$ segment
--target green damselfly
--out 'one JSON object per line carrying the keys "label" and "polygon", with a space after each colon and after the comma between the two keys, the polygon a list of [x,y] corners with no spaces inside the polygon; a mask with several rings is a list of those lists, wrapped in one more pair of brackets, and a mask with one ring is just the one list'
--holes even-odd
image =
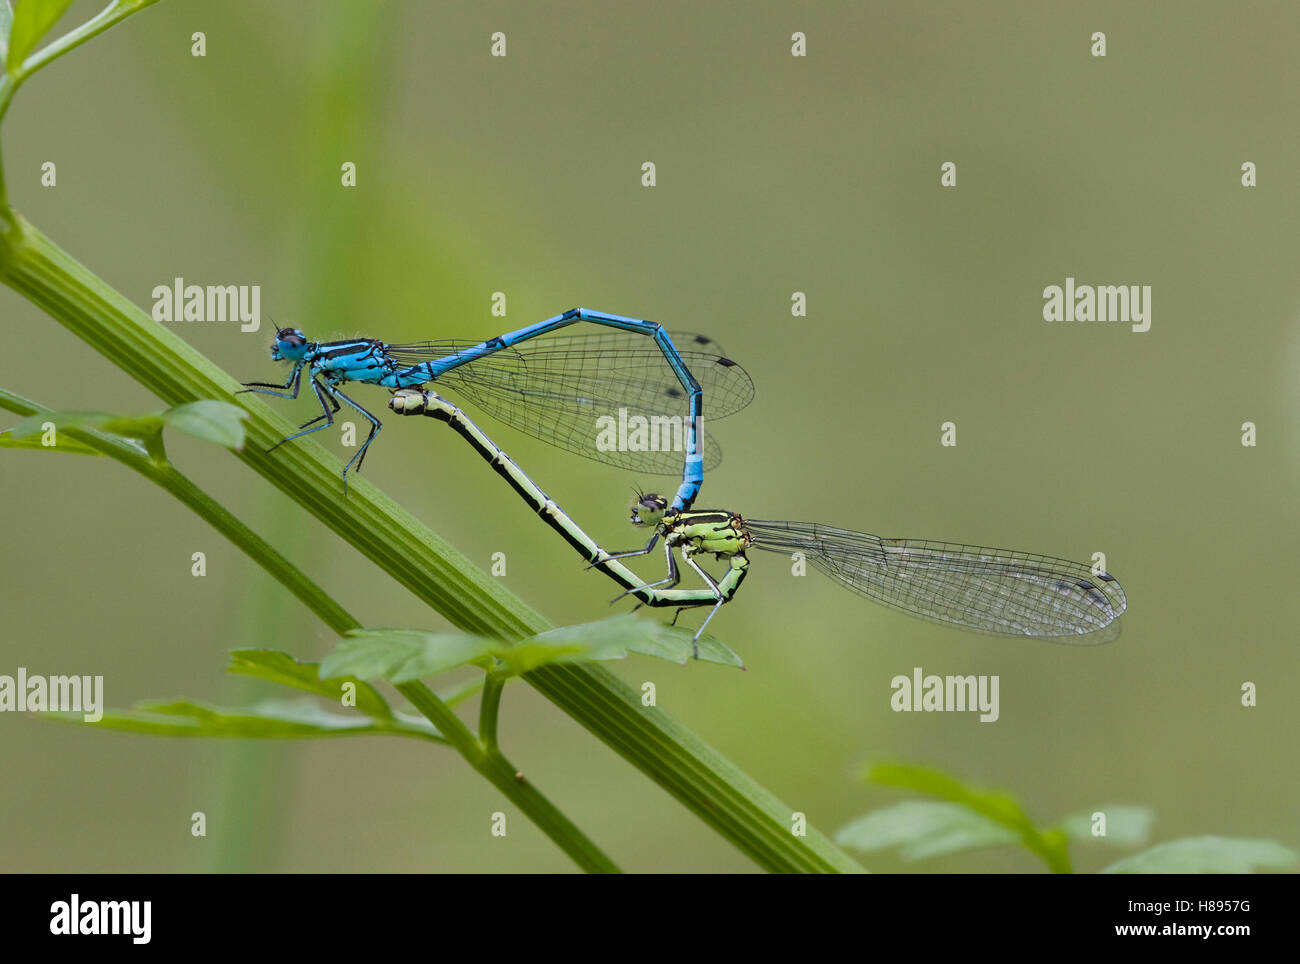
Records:
{"label": "green damselfly", "polygon": [[[673,552],[675,548],[708,586],[713,598],[689,603],[692,607],[714,604],[700,631],[722,605],[734,597],[749,567],[748,552],[755,548],[789,556],[800,555],[805,561],[845,587],[881,605],[921,618],[987,634],[1049,639],[1062,642],[1092,644],[1112,641],[1117,634],[1117,620],[1127,607],[1126,594],[1114,576],[1080,563],[1040,554],[921,539],[886,538],[822,524],[748,519],[728,510],[676,510],[661,496],[643,493],[632,508],[630,521],[637,526],[654,526],[654,534],[643,548],[613,555],[617,560],[649,553],[662,538],[668,561],[668,577],[645,588],[676,586],[680,576]],[[729,562],[723,579],[716,579],[697,564],[694,557],[708,555]]]}
{"label": "green damselfly", "polygon": [[[1118,635],[1118,619],[1127,606],[1124,590],[1113,576],[1076,562],[1038,554],[916,539],[888,539],[820,524],[748,520],[729,510],[678,510],[660,495],[639,493],[629,518],[634,525],[654,527],[652,538],[640,549],[611,554],[590,537],[457,407],[429,390],[397,391],[389,406],[403,415],[422,414],[444,422],[461,434],[519,495],[593,567],[624,587],[624,593],[651,607],[712,608],[694,636],[696,643],[715,613],[735,595],[750,569],[749,550],[756,548],[788,555],[800,552],[808,563],[849,589],[880,604],[917,617],[983,633],[1089,644],[1109,642]],[[669,573],[657,582],[647,583],[624,565],[623,559],[649,554],[662,539]],[[677,551],[705,585],[691,589],[678,588]],[[724,576],[716,578],[699,565],[696,557],[710,555],[728,564]]]}

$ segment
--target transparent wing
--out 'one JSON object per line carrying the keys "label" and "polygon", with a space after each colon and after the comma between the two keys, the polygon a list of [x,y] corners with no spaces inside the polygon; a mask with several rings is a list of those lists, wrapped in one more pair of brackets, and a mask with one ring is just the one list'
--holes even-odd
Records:
{"label": "transparent wing", "polygon": [[[686,393],[658,346],[641,334],[617,332],[543,336],[454,368],[439,378],[436,384],[459,393],[502,422],[562,449],[601,462],[646,473],[671,475],[681,473],[688,427]],[[739,411],[753,399],[753,384],[744,368],[725,356],[716,342],[706,336],[674,332],[669,334],[685,365],[701,385],[706,422]],[[448,357],[480,343],[462,341],[441,341],[389,346],[388,354],[400,364],[416,364],[434,358]],[[701,444],[706,471],[721,463],[721,448],[706,430]]]}
{"label": "transparent wing", "polygon": [[992,634],[1053,638],[1081,644],[1108,642],[1118,635],[1118,618],[1126,609],[1126,596],[1118,581],[1108,574],[1094,575],[1088,565],[1037,554],[916,539],[889,539],[818,524],[745,520],[757,547],[781,553],[801,552],[818,569],[850,589],[878,603],[915,616]]}

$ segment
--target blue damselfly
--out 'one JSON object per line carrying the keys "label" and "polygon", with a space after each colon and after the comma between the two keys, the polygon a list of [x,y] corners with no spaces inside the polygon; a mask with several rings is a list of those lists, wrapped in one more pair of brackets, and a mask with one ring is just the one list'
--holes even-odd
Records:
{"label": "blue damselfly", "polygon": [[[505,423],[565,450],[603,463],[658,474],[675,474],[681,464],[682,482],[673,501],[678,508],[689,508],[700,491],[704,472],[720,462],[720,448],[701,426],[706,392],[711,420],[742,409],[753,396],[749,375],[704,335],[677,335],[681,349],[658,323],[584,309],[572,309],[537,324],[481,342],[445,340],[393,345],[365,337],[321,343],[309,341],[300,329],[279,329],[270,357],[293,365],[285,384],[246,382],[246,390],[296,399],[304,371],[323,411],[277,445],[331,426],[342,401],[356,410],[371,424],[369,435],[343,469],[344,490],[351,467],[361,468],[367,449],[382,426],[378,419],[339,389],[348,381],[374,384],[396,391],[435,382],[460,392]],[[640,420],[651,426],[677,417],[677,445],[598,445],[602,420]],[[582,321],[617,330],[610,332],[557,336],[551,333]],[[630,334],[651,337],[654,347],[636,345]]]}

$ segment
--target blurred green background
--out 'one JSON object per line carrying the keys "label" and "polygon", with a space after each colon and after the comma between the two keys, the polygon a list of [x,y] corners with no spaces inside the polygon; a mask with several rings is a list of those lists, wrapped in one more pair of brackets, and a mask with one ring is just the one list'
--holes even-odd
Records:
{"label": "blurred green background", "polygon": [[[1085,560],[1103,550],[1131,600],[1120,641],[1092,649],[983,637],[909,620],[759,553],[744,591],[709,627],[747,660],[748,672],[633,658],[614,666],[630,682],[655,681],[660,704],[825,832],[904,795],[854,782],[862,760],[903,758],[1015,790],[1041,821],[1110,801],[1153,806],[1155,842],[1205,833],[1299,841],[1294,754],[1281,752],[1297,726],[1294,561],[1300,457],[1296,259],[1300,7],[1271,4],[464,4],[165,0],[42,72],[18,94],[3,132],[11,199],[30,220],[147,311],[155,284],[261,284],[264,330],[177,323],[179,334],[242,380],[271,378],[269,317],[319,337],[487,337],[581,304],[712,334],[751,372],[759,393],[746,412],[713,427],[727,453],[700,500],[762,518],[817,520],[878,533],[1001,545]],[[570,871],[568,858],[516,813],[503,840],[488,835],[490,812],[511,807],[453,753],[412,741],[370,739],[265,744],[183,741],[98,733],[9,713],[0,718],[0,868],[12,871]],[[0,456],[2,672],[104,674],[109,705],[177,695],[233,705],[279,692],[222,674],[227,649],[259,645],[319,659],[335,639],[269,577],[168,496],[112,462],[11,451]],[[612,593],[453,436],[423,421],[390,418],[365,474],[484,567],[505,551],[509,587],[558,624],[603,618]],[[749,861],[526,685],[507,690],[501,730],[506,753],[626,870],[750,871]],[[442,622],[224,450],[171,434],[174,461],[288,554],[368,624],[438,628]],[[10,290],[0,291],[1,385],[57,408],[154,410],[157,399]],[[570,457],[485,419],[485,428],[607,547],[639,541],[624,521],[630,486],[671,486]],[[1001,719],[891,712],[889,680],[912,671],[1001,676]],[[1082,283],[1153,285],[1153,326],[1045,324],[1041,290],[1070,276]],[[1039,871],[1032,856],[1000,850],[909,865],[886,853],[863,859],[875,871]],[[1098,870],[1120,852],[1079,846],[1076,869]],[[58,30],[91,16],[100,4],[77,2]],[[278,409],[297,423],[312,414],[307,398]],[[492,31],[507,33],[508,57],[488,56]],[[490,317],[491,292],[508,294],[508,318]],[[940,423],[958,424],[957,448],[939,446]],[[942,162],[957,164],[957,189],[939,188]],[[1242,162],[1258,164],[1259,187],[1240,187]],[[1259,707],[1241,708],[1239,687],[1258,683]],[[343,161],[357,163],[357,188],[338,186]],[[193,811],[208,813],[208,837],[190,837]],[[807,292],[808,317],[791,317],[791,292]],[[384,393],[361,386],[356,397],[382,412]],[[38,186],[45,160],[57,163],[57,188]],[[808,57],[789,55],[794,30],[808,34]],[[1108,57],[1088,56],[1096,30],[1108,34]],[[207,577],[190,576],[192,552],[208,553]],[[639,186],[645,160],[657,163],[658,187]],[[1239,444],[1246,420],[1258,424],[1258,447]],[[206,33],[207,57],[190,56],[192,32]]]}

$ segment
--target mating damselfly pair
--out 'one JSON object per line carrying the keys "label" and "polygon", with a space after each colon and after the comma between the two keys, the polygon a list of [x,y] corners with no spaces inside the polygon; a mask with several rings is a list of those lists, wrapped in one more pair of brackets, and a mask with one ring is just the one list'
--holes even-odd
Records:
{"label": "mating damselfly pair", "polygon": [[[984,633],[1094,644],[1114,639],[1127,599],[1115,577],[1077,562],[1036,554],[917,539],[889,539],[819,524],[749,520],[730,510],[693,510],[706,471],[719,463],[721,450],[700,425],[706,407],[715,420],[743,408],[754,395],[749,375],[706,336],[672,336],[655,322],[575,308],[537,324],[481,342],[444,340],[392,346],[372,338],[313,343],[298,329],[280,329],[270,355],[294,366],[285,384],[246,383],[251,391],[296,398],[304,371],[323,411],[282,443],[331,425],[341,399],[371,422],[371,433],[343,470],[359,467],[382,424],[337,387],[348,381],[377,384],[394,392],[388,407],[402,415],[426,415],[447,423],[466,439],[551,527],[589,562],[625,588],[623,592],[652,607],[712,608],[694,636],[696,642],[718,609],[733,598],[748,571],[751,547],[789,555],[801,552],[806,561],[846,587],[878,603],[915,616]],[[675,404],[689,422],[681,455],[682,482],[673,500],[639,493],[630,522],[655,529],[643,548],[612,554],[598,545],[454,404],[422,386],[435,382],[458,390],[505,423],[570,452],[621,467],[659,474],[676,474],[677,452],[610,449],[592,445],[594,419],[616,413],[658,417]],[[647,584],[621,560],[649,554],[662,539],[669,571],[665,578]],[[611,333],[542,337],[581,321],[617,330]],[[680,589],[676,550],[705,585],[695,589]],[[717,579],[696,561],[709,555],[727,563],[727,572]],[[651,337],[655,347],[630,347],[627,334]]]}

